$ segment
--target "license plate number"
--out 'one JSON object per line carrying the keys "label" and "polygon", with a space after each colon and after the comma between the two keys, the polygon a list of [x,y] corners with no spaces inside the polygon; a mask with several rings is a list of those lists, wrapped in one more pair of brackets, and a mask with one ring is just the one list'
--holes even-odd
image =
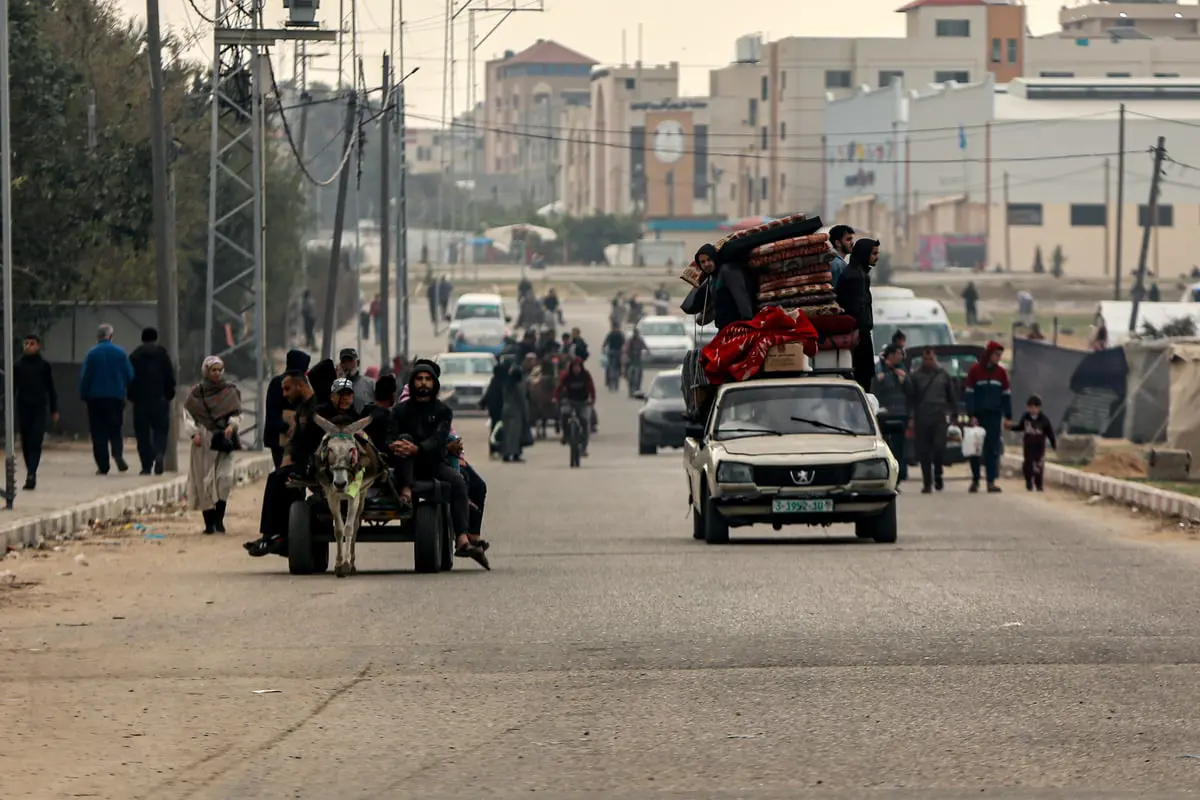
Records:
{"label": "license plate number", "polygon": [[787,514],[804,513],[831,513],[834,509],[834,504],[832,500],[826,499],[774,499],[772,505],[773,513]]}

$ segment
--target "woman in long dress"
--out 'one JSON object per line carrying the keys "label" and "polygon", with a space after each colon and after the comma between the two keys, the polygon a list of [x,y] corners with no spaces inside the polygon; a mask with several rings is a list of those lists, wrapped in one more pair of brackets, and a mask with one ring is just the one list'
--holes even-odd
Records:
{"label": "woman in long dress", "polygon": [[192,442],[187,490],[190,508],[202,510],[206,534],[225,533],[224,520],[227,501],[234,484],[233,452],[240,423],[241,397],[236,385],[224,379],[224,365],[220,357],[210,356],[203,361],[201,381],[191,389],[184,405],[184,427]]}

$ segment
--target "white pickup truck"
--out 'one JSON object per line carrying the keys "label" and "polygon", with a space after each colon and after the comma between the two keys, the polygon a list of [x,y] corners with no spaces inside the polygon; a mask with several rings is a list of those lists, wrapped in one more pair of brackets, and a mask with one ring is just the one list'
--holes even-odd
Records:
{"label": "white pickup truck", "polygon": [[897,496],[898,464],[883,438],[864,392],[857,383],[839,375],[812,373],[804,377],[760,378],[720,386],[704,425],[688,426],[683,452],[695,538],[711,544],[728,543],[730,528],[768,523],[778,530],[784,525],[827,525],[854,522],[857,536],[885,544],[897,541]]}

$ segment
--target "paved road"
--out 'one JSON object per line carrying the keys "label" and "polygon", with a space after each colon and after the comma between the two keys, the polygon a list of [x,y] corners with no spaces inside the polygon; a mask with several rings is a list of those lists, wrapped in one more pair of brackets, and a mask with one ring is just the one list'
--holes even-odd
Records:
{"label": "paved road", "polygon": [[[553,442],[534,446],[525,465],[479,464],[491,486],[487,522],[494,572],[463,566],[448,575],[414,576],[407,546],[364,547],[355,579],[291,578],[280,559],[250,561],[237,545],[254,532],[257,499],[250,489],[235,494],[231,537],[195,536],[196,520],[155,522],[165,539],[90,549],[87,568],[61,553],[31,567],[27,577],[46,581],[0,609],[4,797],[207,798],[627,798],[962,797],[968,794],[1007,797],[1176,796],[1200,786],[1198,693],[1200,551],[1193,544],[1060,495],[967,496],[960,480],[944,496],[903,495],[900,545],[864,544],[836,528],[785,541],[742,540],[718,549],[691,540],[677,452],[638,458],[632,401],[606,395],[601,401],[602,430],[582,471],[566,469],[566,454]],[[589,305],[566,312],[598,343],[605,309]],[[468,448],[479,452],[482,424],[464,422]]]}

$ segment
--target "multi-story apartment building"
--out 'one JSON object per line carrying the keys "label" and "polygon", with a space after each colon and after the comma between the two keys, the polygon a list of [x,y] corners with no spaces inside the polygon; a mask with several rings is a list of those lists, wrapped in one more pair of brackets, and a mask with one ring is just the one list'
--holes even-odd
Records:
{"label": "multi-story apartment building", "polygon": [[559,121],[566,108],[590,103],[590,78],[594,60],[549,40],[540,40],[520,53],[506,52],[503,57],[486,63],[483,120],[483,174],[516,176],[522,199],[538,202],[554,202],[558,191],[560,167]]}

